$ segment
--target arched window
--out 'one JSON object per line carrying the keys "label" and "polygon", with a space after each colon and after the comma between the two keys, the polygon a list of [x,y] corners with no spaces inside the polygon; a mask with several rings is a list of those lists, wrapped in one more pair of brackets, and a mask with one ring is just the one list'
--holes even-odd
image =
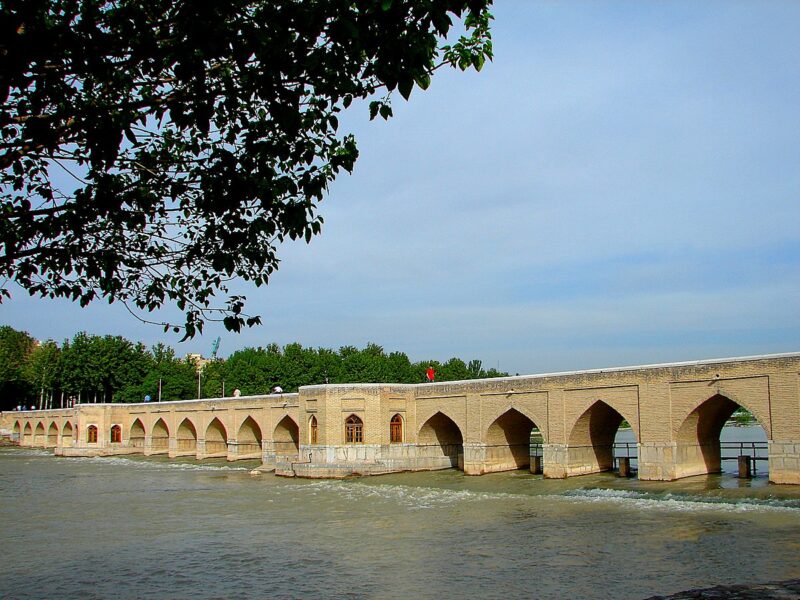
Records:
{"label": "arched window", "polygon": [[316,445],[318,442],[318,426],[316,416],[312,415],[309,422],[309,443],[312,445]]}
{"label": "arched window", "polygon": [[363,443],[363,423],[361,419],[354,415],[350,415],[345,422],[345,443]]}
{"label": "arched window", "polygon": [[87,443],[97,443],[98,431],[96,426],[90,425],[87,429]]}
{"label": "arched window", "polygon": [[115,425],[111,427],[110,434],[110,438],[111,443],[122,443],[122,431],[120,425]]}
{"label": "arched window", "polygon": [[400,414],[395,414],[392,418],[390,422],[390,443],[403,443],[403,423],[402,418]]}

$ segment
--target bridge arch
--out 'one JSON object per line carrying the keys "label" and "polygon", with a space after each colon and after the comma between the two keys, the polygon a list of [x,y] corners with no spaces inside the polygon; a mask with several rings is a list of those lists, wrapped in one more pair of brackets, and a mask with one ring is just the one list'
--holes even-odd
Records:
{"label": "bridge arch", "polygon": [[21,442],[22,426],[20,421],[16,421],[13,428],[12,432],[17,440]]}
{"label": "bridge arch", "polygon": [[536,424],[530,417],[515,408],[509,408],[491,422],[485,433],[486,454],[484,461],[484,471],[501,471],[525,468],[530,466],[530,460],[531,434]]}
{"label": "bridge arch", "polygon": [[59,431],[57,423],[54,421],[49,424],[47,439],[47,447],[54,447],[58,445],[58,439]]}
{"label": "bridge arch", "polygon": [[676,468],[678,477],[721,472],[721,459],[720,438],[723,427],[733,414],[740,406],[749,409],[769,438],[769,426],[754,411],[726,395],[716,393],[701,402],[680,421],[675,432],[675,440],[677,445]]}
{"label": "bridge arch", "polygon": [[[619,428],[625,418],[622,413],[603,400],[596,400],[576,420],[570,432],[568,439],[568,444],[570,456],[569,461],[571,469],[575,474],[588,473],[612,470],[614,462],[614,441]],[[633,431],[638,444],[638,433],[633,427]],[[629,423],[636,422],[628,419]]]}
{"label": "bridge arch", "polygon": [[144,450],[145,440],[145,429],[142,421],[137,417],[133,422],[130,429],[129,440],[130,446],[133,448]]}
{"label": "bridge arch", "polygon": [[424,457],[436,461],[444,458],[443,463],[449,463],[449,466],[463,469],[463,433],[455,421],[442,412],[436,412],[423,423],[417,435],[417,441],[420,451]]}
{"label": "bridge arch", "polygon": [[237,435],[237,455],[240,458],[257,457],[261,456],[262,444],[262,434],[261,429],[253,417],[248,415],[239,427]]}
{"label": "bridge arch", "polygon": [[228,438],[227,431],[220,419],[215,417],[209,424],[205,433],[205,457],[227,457],[227,446]]}
{"label": "bridge arch", "polygon": [[72,446],[74,438],[73,426],[70,421],[66,421],[62,427],[61,436],[61,446]]}
{"label": "bridge arch", "polygon": [[43,422],[39,421],[36,426],[34,433],[34,437],[33,441],[34,445],[45,447],[47,442],[44,424]]}
{"label": "bridge arch", "polygon": [[154,423],[151,434],[151,448],[152,452],[157,453],[168,451],[169,447],[169,439],[170,435],[168,427],[163,418],[160,418]]}
{"label": "bridge arch", "polygon": [[196,427],[189,417],[183,419],[178,427],[176,434],[177,440],[177,453],[181,455],[194,455],[197,451],[197,441],[198,437]]}
{"label": "bridge arch", "polygon": [[25,425],[23,431],[23,445],[30,446],[33,442],[33,429],[29,420]]}
{"label": "bridge arch", "polygon": [[289,415],[285,415],[277,424],[273,432],[273,440],[276,455],[297,455],[299,452],[299,426]]}

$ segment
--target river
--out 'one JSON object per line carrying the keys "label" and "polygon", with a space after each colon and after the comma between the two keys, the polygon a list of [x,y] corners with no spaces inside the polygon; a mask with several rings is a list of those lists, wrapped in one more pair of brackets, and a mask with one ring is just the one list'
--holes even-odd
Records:
{"label": "river", "polygon": [[0,518],[3,554],[0,570],[0,598],[444,598],[635,599],[697,587],[800,577],[800,486],[773,486],[762,476],[745,482],[727,474],[668,482],[641,482],[604,474],[549,481],[520,471],[467,478],[458,471],[411,473],[341,481],[297,480],[248,473],[257,463],[177,462],[159,458],[57,458],[43,451],[0,447]]}

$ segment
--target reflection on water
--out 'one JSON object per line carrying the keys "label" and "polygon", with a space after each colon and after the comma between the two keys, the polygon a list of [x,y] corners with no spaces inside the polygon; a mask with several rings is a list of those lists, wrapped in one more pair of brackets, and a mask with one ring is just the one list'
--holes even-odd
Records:
{"label": "reflection on water", "polygon": [[3,525],[4,558],[0,576],[0,596],[14,598],[88,597],[93,598],[595,598],[640,598],[702,586],[800,577],[800,487],[770,485],[763,477],[745,483],[726,474],[671,482],[641,482],[605,474],[550,481],[521,471],[468,478],[458,471],[413,473],[340,481],[294,480],[248,474],[255,463],[171,461],[161,458],[60,459],[35,450],[0,449],[0,521]]}

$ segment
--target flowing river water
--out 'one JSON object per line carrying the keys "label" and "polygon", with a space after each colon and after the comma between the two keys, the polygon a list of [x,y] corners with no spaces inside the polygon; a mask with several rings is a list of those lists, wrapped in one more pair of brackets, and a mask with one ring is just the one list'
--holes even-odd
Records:
{"label": "flowing river water", "polygon": [[63,459],[38,450],[0,447],[0,520],[3,553],[0,566],[0,597],[5,598],[530,598],[634,599],[720,584],[759,582],[800,577],[800,486],[774,486],[764,476],[742,481],[729,474],[689,478],[676,482],[644,482],[603,474],[549,481],[522,471],[467,478],[458,471],[411,473],[341,481],[297,480],[248,473],[257,463],[177,462],[155,457]]}

